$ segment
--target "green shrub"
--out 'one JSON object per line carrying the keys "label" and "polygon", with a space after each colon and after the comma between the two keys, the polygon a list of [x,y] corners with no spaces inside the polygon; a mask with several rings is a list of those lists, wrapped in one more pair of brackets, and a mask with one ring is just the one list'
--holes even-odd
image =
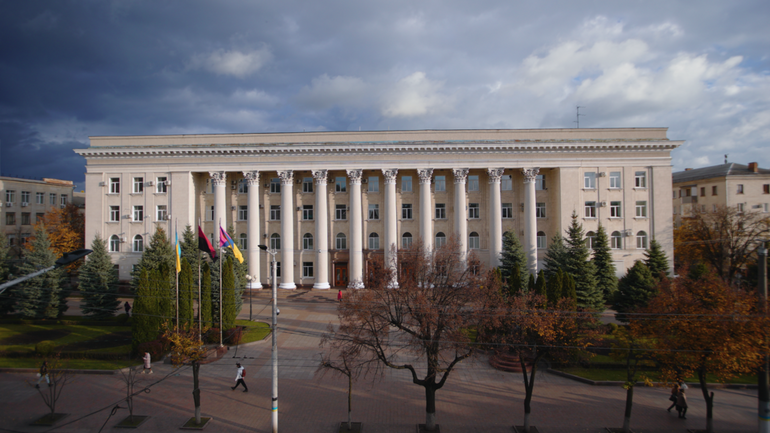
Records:
{"label": "green shrub", "polygon": [[35,353],[42,356],[49,356],[53,354],[55,347],[54,341],[46,340],[40,342],[35,345]]}

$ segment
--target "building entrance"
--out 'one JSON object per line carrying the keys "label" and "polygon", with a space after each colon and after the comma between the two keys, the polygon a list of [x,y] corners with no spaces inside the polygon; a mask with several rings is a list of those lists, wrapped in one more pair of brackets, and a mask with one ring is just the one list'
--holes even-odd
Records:
{"label": "building entrance", "polygon": [[334,268],[334,286],[339,287],[347,287],[348,283],[348,263],[335,263]]}

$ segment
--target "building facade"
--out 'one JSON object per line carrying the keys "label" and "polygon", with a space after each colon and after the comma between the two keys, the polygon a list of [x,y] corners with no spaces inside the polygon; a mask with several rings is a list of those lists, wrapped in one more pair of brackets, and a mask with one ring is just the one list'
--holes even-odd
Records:
{"label": "building facade", "polygon": [[137,263],[146,242],[158,226],[172,232],[176,221],[180,227],[200,225],[218,243],[218,225],[235,227],[235,237],[248,261],[252,288],[261,288],[270,275],[269,257],[258,248],[259,243],[277,250],[280,288],[364,287],[366,257],[383,253],[390,264],[391,245],[401,249],[419,240],[431,248],[454,238],[464,250],[473,250],[489,265],[498,265],[504,231],[513,231],[525,247],[530,272],[535,272],[552,236],[567,229],[575,212],[590,238],[601,222],[611,236],[613,253],[620,275],[635,262],[654,236],[673,258],[670,152],[683,142],[668,140],[665,128],[627,128],[619,129],[454,130],[229,134],[113,137],[91,137],[90,148],[75,151],[86,158],[86,241],[98,236],[107,239],[122,279],[128,279],[133,265]]}

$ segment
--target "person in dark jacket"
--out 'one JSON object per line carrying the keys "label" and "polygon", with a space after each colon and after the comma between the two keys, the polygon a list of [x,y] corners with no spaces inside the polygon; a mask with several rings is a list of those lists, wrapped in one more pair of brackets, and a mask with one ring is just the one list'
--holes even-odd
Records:
{"label": "person in dark jacket", "polygon": [[676,406],[679,413],[679,417],[686,420],[686,413],[688,407],[684,389],[680,389],[678,395]]}

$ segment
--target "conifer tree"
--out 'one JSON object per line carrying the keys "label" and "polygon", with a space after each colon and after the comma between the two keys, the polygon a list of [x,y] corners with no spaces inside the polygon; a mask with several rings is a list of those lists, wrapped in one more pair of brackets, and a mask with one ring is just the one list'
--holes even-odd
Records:
{"label": "conifer tree", "polygon": [[546,280],[542,269],[538,274],[538,276],[534,288],[535,294],[542,296],[547,298],[547,290],[546,285],[547,287]]}
{"label": "conifer tree", "polygon": [[562,297],[563,285],[563,281],[564,275],[560,268],[550,279],[546,280],[546,285],[547,297],[548,301],[551,306],[555,305]]}
{"label": "conifer tree", "polygon": [[[56,318],[67,309],[66,300],[67,292],[61,287],[62,269],[56,269],[18,284],[14,294],[17,296],[16,310],[27,318]],[[47,233],[43,224],[38,224],[35,229],[35,233],[30,252],[26,255],[24,263],[20,267],[20,274],[26,275],[54,265],[57,258],[50,245]]]}
{"label": "conifer tree", "polygon": [[[151,285],[154,289],[155,295],[158,300],[158,313],[161,322],[171,321],[175,317],[176,311],[176,291],[175,284],[164,277],[172,272],[167,267],[167,263],[161,263],[157,270],[153,271]],[[158,331],[161,331],[159,326]]]}
{"label": "conifer tree", "polygon": [[[7,238],[4,233],[0,232],[0,283],[6,282],[9,278],[11,270],[10,255],[9,256],[10,246]],[[13,312],[16,304],[16,298],[14,294],[14,287],[8,287],[0,296],[0,315],[5,315]]]}
{"label": "conifer tree", "polygon": [[230,329],[234,327],[237,313],[236,310],[236,291],[234,286],[235,280],[233,258],[231,257],[227,257],[223,266],[222,285],[222,306],[223,304],[222,317],[223,329]]}
{"label": "conifer tree", "polygon": [[568,257],[568,252],[561,235],[558,232],[552,239],[547,249],[543,262],[543,266],[545,273],[546,279],[549,280],[556,274],[559,269],[565,270]]}
{"label": "conifer tree", "polygon": [[570,275],[575,281],[575,288],[577,296],[577,306],[584,309],[602,310],[604,305],[603,295],[598,287],[595,275],[596,271],[593,263],[589,260],[590,253],[585,243],[584,233],[582,225],[578,223],[578,215],[573,211],[572,218],[572,222],[567,231],[568,235],[566,241],[566,246],[568,253],[564,271]]}
{"label": "conifer tree", "polygon": [[527,287],[527,293],[530,293],[534,291],[536,282],[535,281],[535,277],[533,274],[529,274],[528,282]]}
{"label": "conifer tree", "polygon": [[113,316],[120,306],[118,298],[118,278],[111,258],[107,250],[107,242],[98,236],[93,239],[91,246],[92,253],[86,257],[86,262],[80,267],[79,274],[80,283],[79,288],[83,298],[82,312],[85,316],[95,319],[107,319]]}
{"label": "conifer tree", "polygon": [[577,300],[578,296],[576,290],[576,283],[574,278],[570,275],[566,273],[563,273],[563,277],[562,298],[568,298],[573,300],[573,305],[577,306]]}
{"label": "conifer tree", "polygon": [[600,223],[593,244],[593,256],[592,260],[596,269],[596,277],[597,285],[602,292],[603,298],[603,303],[611,303],[617,288],[618,280],[616,274],[616,269],[614,265],[606,231]]}
{"label": "conifer tree", "polygon": [[201,316],[202,326],[205,328],[213,326],[212,317],[212,306],[211,273],[209,264],[205,261],[202,266],[201,277],[201,303],[199,308],[201,308]]}
{"label": "conifer tree", "polygon": [[[503,236],[503,243],[501,257],[501,270],[504,282],[513,288],[514,292],[518,293],[523,286],[527,283],[525,272],[521,272],[527,269],[527,259],[522,247],[518,239],[513,231],[506,231]],[[515,268],[518,268],[518,280],[514,277]]]}
{"label": "conifer tree", "polygon": [[187,258],[181,258],[181,271],[179,274],[179,313],[180,327],[187,323],[192,328],[194,312],[193,303],[193,274]]}
{"label": "conifer tree", "polygon": [[649,269],[653,277],[657,280],[659,280],[668,273],[669,269],[668,264],[668,258],[658,242],[653,238],[650,243],[650,248],[644,251],[645,259],[645,263]]}
{"label": "conifer tree", "polygon": [[131,320],[132,330],[132,345],[135,352],[139,345],[143,343],[152,341],[157,338],[160,320],[157,313],[158,298],[154,295],[151,285],[151,278],[150,273],[146,270],[142,270],[139,275]]}
{"label": "conifer tree", "polygon": [[166,232],[163,228],[158,227],[152,237],[148,246],[146,246],[137,266],[132,274],[132,288],[135,290],[138,283],[139,272],[145,268],[149,273],[154,270],[158,270],[163,264],[166,271],[164,276],[170,283],[174,281],[174,276],[172,271],[175,266],[175,252]]}
{"label": "conifer tree", "polygon": [[520,268],[518,264],[514,265],[509,278],[507,286],[508,292],[508,298],[513,297],[523,292],[523,285]]}
{"label": "conifer tree", "polygon": [[197,273],[198,262],[201,257],[202,252],[198,248],[198,240],[196,235],[193,231],[191,226],[187,225],[182,233],[180,245],[181,249],[181,257],[188,260],[188,262],[192,270],[194,275]]}
{"label": "conifer tree", "polygon": [[636,261],[633,267],[628,270],[627,274],[620,279],[618,286],[618,290],[613,307],[616,312],[616,318],[621,321],[627,322],[627,316],[623,313],[628,313],[640,308],[645,307],[650,299],[657,293],[656,282],[647,266],[641,261]]}

